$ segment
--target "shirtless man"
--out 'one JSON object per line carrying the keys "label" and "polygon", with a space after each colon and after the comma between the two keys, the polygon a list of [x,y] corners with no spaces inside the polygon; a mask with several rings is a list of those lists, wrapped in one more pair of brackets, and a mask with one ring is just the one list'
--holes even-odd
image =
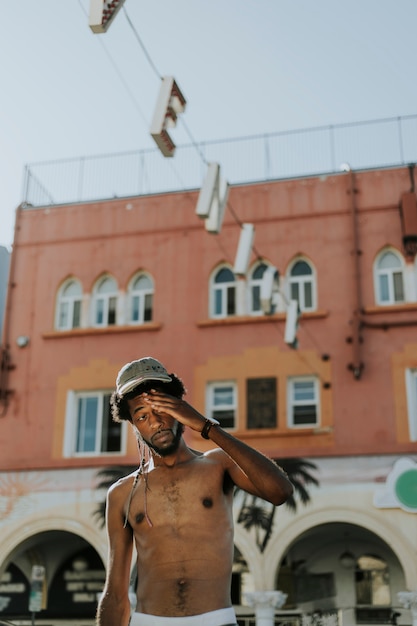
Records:
{"label": "shirtless man", "polygon": [[[161,363],[150,356],[127,364],[120,370],[111,400],[113,417],[116,421],[127,420],[131,422],[138,438],[141,460],[139,470],[115,483],[108,492],[106,519],[109,547],[108,569],[104,591],[97,612],[97,626],[229,626],[235,626],[236,618],[231,602],[230,592],[233,557],[233,487],[237,486],[276,505],[284,503],[292,492],[292,486],[285,474],[274,462],[237,439],[220,427],[216,421],[210,421],[182,399],[185,391],[182,381],[174,374],[169,374]],[[210,440],[218,447],[202,454],[189,448],[182,436],[185,425]],[[133,543],[136,547],[138,580],[136,612],[132,614],[128,594]]]}

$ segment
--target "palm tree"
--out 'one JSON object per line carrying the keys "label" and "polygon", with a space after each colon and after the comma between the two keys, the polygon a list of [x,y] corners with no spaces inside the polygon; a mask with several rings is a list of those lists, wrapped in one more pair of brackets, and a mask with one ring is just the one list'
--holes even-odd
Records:
{"label": "palm tree", "polygon": [[[245,530],[255,529],[256,544],[262,553],[265,549],[272,533],[274,517],[276,512],[276,507],[260,498],[246,494],[243,499],[240,511],[237,519],[238,523],[243,523]],[[301,501],[305,505],[311,500],[306,486],[312,484],[318,487],[319,481],[308,471],[317,469],[316,464],[301,458],[290,458],[288,459],[275,459],[275,461],[287,474],[294,487],[294,494],[286,501],[286,505],[295,513],[297,509],[297,496]],[[263,532],[263,538],[261,541],[261,533]],[[235,494],[241,490],[236,489]]]}
{"label": "palm tree", "polygon": [[[276,507],[260,498],[245,493],[243,498],[241,507],[236,521],[242,524],[245,529],[249,531],[254,527],[256,543],[260,551],[264,551],[272,533]],[[286,459],[275,459],[276,463],[285,471],[294,487],[294,494],[286,501],[286,505],[295,513],[297,509],[297,498],[306,506],[310,500],[310,495],[306,486],[311,485],[319,486],[319,481],[309,472],[317,468],[315,464],[302,458],[290,458]],[[112,484],[121,478],[135,471],[136,466],[116,465],[102,468],[97,474],[98,481],[96,489],[101,490],[108,490]],[[105,519],[106,501],[105,497],[98,505],[93,514],[100,526],[104,527]],[[236,489],[235,494],[241,490]]]}
{"label": "palm tree", "polygon": [[261,531],[268,531],[270,524],[270,514],[262,504],[261,500],[255,496],[251,496],[245,492],[243,501],[237,520],[237,522],[242,524],[245,529],[249,531],[253,526],[255,530],[255,538],[258,548],[263,551],[262,547],[264,542],[261,538]]}
{"label": "palm tree", "polygon": [[310,496],[306,487],[308,485],[312,485],[319,486],[319,482],[310,472],[310,470],[316,470],[317,466],[312,462],[302,458],[289,458],[285,459],[276,459],[275,462],[285,471],[294,487],[294,494],[287,500],[286,504],[292,511],[296,512],[297,504],[295,496],[298,496],[304,506],[310,501]]}
{"label": "palm tree", "polygon": [[[97,473],[98,482],[96,486],[96,490],[105,490],[106,494],[111,485],[113,484],[122,477],[126,476],[136,470],[137,466],[114,465],[102,468]],[[97,506],[93,513],[93,515],[96,519],[100,527],[103,528],[105,524],[106,508],[106,498],[104,498]]]}

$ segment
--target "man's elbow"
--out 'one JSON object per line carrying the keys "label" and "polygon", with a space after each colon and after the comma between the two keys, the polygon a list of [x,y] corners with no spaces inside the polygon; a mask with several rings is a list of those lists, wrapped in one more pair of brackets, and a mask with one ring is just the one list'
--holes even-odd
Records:
{"label": "man's elbow", "polygon": [[294,491],[293,485],[290,481],[286,481],[285,484],[281,485],[279,489],[274,493],[273,499],[271,499],[271,503],[275,505],[275,506],[279,506],[283,504],[293,495]]}

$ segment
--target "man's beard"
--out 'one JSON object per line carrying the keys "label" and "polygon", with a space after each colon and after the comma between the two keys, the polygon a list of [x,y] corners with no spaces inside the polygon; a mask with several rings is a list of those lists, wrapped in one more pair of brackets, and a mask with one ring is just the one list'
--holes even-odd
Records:
{"label": "man's beard", "polygon": [[163,457],[168,456],[176,452],[179,446],[182,435],[183,430],[177,421],[175,432],[174,433],[174,429],[169,429],[174,435],[172,442],[167,446],[162,448],[148,440],[144,439],[145,442],[151,450],[153,450],[158,456]]}

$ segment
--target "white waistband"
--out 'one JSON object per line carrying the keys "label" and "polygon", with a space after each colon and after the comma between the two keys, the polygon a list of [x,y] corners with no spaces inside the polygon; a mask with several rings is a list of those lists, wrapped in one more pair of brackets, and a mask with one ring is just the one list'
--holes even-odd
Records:
{"label": "white waistband", "polygon": [[201,614],[181,617],[172,617],[158,616],[134,612],[131,617],[130,626],[228,626],[236,623],[236,616],[233,608],[226,608]]}

